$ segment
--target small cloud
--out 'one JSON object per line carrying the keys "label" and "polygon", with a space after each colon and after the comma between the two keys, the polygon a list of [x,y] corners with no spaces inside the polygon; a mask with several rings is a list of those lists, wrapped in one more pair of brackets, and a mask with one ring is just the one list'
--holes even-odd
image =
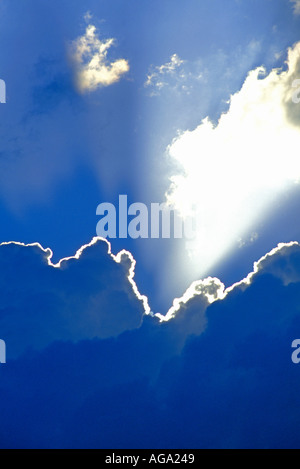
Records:
{"label": "small cloud", "polygon": [[290,0],[290,1],[293,5],[294,14],[296,15],[300,15],[300,0]]}
{"label": "small cloud", "polygon": [[92,15],[90,11],[87,11],[85,15],[84,14],[84,19],[88,24],[92,18]]}
{"label": "small cloud", "polygon": [[[90,24],[87,27],[84,35],[71,42],[70,49],[71,59],[75,67],[76,83],[78,90],[82,93],[94,91],[98,88],[109,86],[119,81],[123,75],[129,71],[129,64],[127,60],[121,58],[111,63],[107,58],[108,51],[114,44],[116,40],[112,38],[102,41],[99,39],[96,27]],[[85,16],[86,21],[90,16],[89,11]]]}
{"label": "small cloud", "polygon": [[152,89],[152,95],[158,94],[162,89],[167,87],[173,89],[183,91],[188,93],[191,87],[191,80],[197,79],[197,80],[202,78],[202,74],[197,71],[190,71],[189,66],[185,67],[186,61],[182,60],[177,54],[173,54],[170,58],[170,61],[160,66],[152,67],[148,75],[144,86]]}
{"label": "small cloud", "polygon": [[238,238],[238,242],[239,248],[244,248],[242,247],[248,246],[252,244],[258,240],[259,236],[257,232],[253,232],[250,237],[246,238],[241,238],[243,237]]}
{"label": "small cloud", "polygon": [[146,80],[145,86],[154,86],[160,89],[167,84],[164,80],[165,75],[172,75],[185,61],[181,60],[177,54],[171,55],[170,62],[163,65],[154,67],[151,72],[147,77],[147,82]]}

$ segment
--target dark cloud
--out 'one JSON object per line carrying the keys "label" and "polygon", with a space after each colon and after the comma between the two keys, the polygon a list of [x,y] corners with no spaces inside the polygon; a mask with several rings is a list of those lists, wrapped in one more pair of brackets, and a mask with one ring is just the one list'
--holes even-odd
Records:
{"label": "dark cloud", "polygon": [[[84,250],[81,258],[63,262],[59,270],[47,265],[47,253],[37,246],[28,247],[13,245],[1,246],[0,255],[2,277],[1,338],[15,333],[15,342],[9,337],[7,349],[18,351],[18,358],[0,366],[0,446],[6,448],[25,447],[144,448],[298,448],[300,443],[297,430],[300,422],[299,399],[299,367],[293,364],[291,344],[300,335],[300,246],[296,243],[280,246],[258,262],[252,275],[226,293],[224,298],[206,305],[206,328],[190,327],[196,320],[197,302],[199,306],[199,324],[203,324],[203,292],[183,302],[173,318],[165,323],[146,315],[139,328],[143,310],[126,278],[128,262],[119,264],[107,254],[107,243],[97,243]],[[101,339],[98,317],[108,311],[118,329],[115,337]],[[37,345],[38,339],[49,347],[20,354],[20,346]],[[93,297],[97,298],[97,315],[91,306]],[[106,294],[101,295],[105,284]],[[116,300],[119,294],[119,309]]]}
{"label": "dark cloud", "polygon": [[103,338],[116,336],[124,331],[140,327],[144,311],[143,302],[137,296],[129,279],[130,271],[133,267],[131,258],[124,254],[118,263],[109,252],[109,244],[100,240],[82,250],[80,257],[63,260],[57,268],[48,261],[52,251],[43,249],[38,245],[26,246],[14,243],[0,245],[0,269],[2,273],[0,284],[1,295],[0,304],[0,330],[6,341],[10,358],[14,358],[28,348],[37,349],[44,348],[55,340],[66,340],[77,341],[96,337]]}

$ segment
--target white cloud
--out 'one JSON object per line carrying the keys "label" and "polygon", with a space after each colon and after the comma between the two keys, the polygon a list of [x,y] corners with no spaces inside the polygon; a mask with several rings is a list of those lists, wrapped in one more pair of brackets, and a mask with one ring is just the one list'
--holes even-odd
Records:
{"label": "white cloud", "polygon": [[99,39],[95,25],[88,25],[85,34],[71,43],[70,50],[71,59],[75,66],[76,76],[76,84],[79,91],[83,93],[96,90],[97,88],[109,86],[119,81],[123,75],[129,71],[129,64],[127,60],[121,59],[111,62],[107,58],[108,50],[114,45],[115,41],[113,38],[102,41]]}
{"label": "white cloud", "polygon": [[[295,79],[300,76],[300,42],[288,51],[288,70],[274,69],[267,75],[266,70],[262,67],[250,72],[241,90],[232,96],[228,112],[222,115],[216,127],[207,117],[195,130],[181,133],[169,147],[169,153],[175,164],[174,174],[171,178],[171,186],[167,195],[168,201],[184,214],[189,212],[193,204],[197,206],[199,215],[198,238],[193,247],[194,258],[202,274],[232,248],[239,239],[256,230],[255,223],[271,209],[274,201],[285,189],[300,179],[300,161],[296,149],[300,144],[300,124],[299,105],[294,104],[292,100],[295,89],[292,85]],[[178,172],[178,162],[183,170]]]}
{"label": "white cloud", "polygon": [[290,0],[293,5],[293,8],[295,15],[300,15],[300,0]]}
{"label": "white cloud", "polygon": [[[210,277],[203,280],[193,282],[191,286],[187,289],[183,296],[174,300],[172,306],[169,310],[165,316],[159,314],[155,315],[162,321],[168,321],[176,317],[180,310],[188,308],[190,301],[197,297],[197,304],[198,316],[202,312],[206,310],[209,305],[218,299],[223,298],[225,286],[219,279]],[[200,309],[200,302],[203,305]]]}

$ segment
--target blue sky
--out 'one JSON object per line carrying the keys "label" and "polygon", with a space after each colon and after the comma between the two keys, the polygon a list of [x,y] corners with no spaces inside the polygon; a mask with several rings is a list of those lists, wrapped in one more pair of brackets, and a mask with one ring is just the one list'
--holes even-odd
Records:
{"label": "blue sky", "polygon": [[[0,76],[7,84],[7,103],[0,105],[0,244],[12,241],[38,246],[0,245],[0,261],[3,270],[0,338],[7,341],[10,364],[0,369],[6,384],[2,389],[8,395],[14,378],[28,384],[28,404],[38,421],[40,408],[35,407],[33,394],[45,392],[48,377],[43,375],[43,361],[48,362],[52,353],[61,357],[57,366],[57,382],[61,381],[63,366],[72,367],[69,354],[102,355],[92,360],[86,379],[92,379],[100,362],[112,359],[117,374],[122,372],[115,359],[129,343],[129,349],[138,348],[142,357],[127,381],[121,378],[125,399],[141,387],[139,406],[147,412],[149,431],[154,432],[160,417],[155,411],[151,420],[148,392],[156,394],[151,406],[167,408],[161,420],[165,426],[178,403],[171,396],[173,386],[184,400],[195,378],[181,367],[195,368],[195,353],[211,358],[212,376],[204,368],[199,375],[230,402],[231,391],[224,379],[234,373],[235,392],[246,402],[246,383],[254,387],[261,370],[240,369],[237,350],[243,346],[238,332],[247,326],[237,315],[240,310],[256,324],[259,313],[254,302],[264,291],[264,322],[244,339],[249,351],[258,336],[262,347],[255,352],[257,360],[279,341],[281,353],[289,355],[294,323],[298,326],[297,280],[285,283],[287,265],[282,261],[280,277],[276,269],[263,274],[239,296],[237,289],[224,298],[217,295],[209,307],[206,290],[198,294],[194,282],[215,276],[226,288],[243,279],[254,269],[252,264],[281,243],[300,242],[298,141],[300,137],[300,107],[292,102],[292,80],[300,77],[300,2],[285,0],[132,0],[88,1],[0,0]],[[105,242],[90,245],[79,257],[54,268],[43,250],[51,248],[53,264],[74,254],[96,236],[96,207],[103,202],[117,203],[120,194],[127,194],[129,203],[173,202],[178,208],[200,202],[205,238],[201,238],[194,254],[189,253],[184,240],[111,239],[111,255]],[[79,385],[78,394],[61,425],[62,433],[57,438],[50,415],[44,417],[46,424],[40,437],[34,422],[27,436],[11,418],[10,407],[22,406],[18,393],[10,399],[6,414],[9,436],[3,436],[3,446],[68,446],[117,444],[134,445],[134,434],[127,440],[112,427],[106,439],[97,442],[98,420],[85,441],[80,433],[72,435],[72,419],[85,414],[103,415]],[[175,434],[181,414],[174,425],[174,440],[166,438],[161,446],[288,446],[279,434],[272,433],[270,420],[260,440],[252,434],[260,422],[246,420],[251,408],[248,404],[237,410],[242,433],[232,424],[230,436],[217,435],[200,429],[198,436],[191,414],[185,421],[191,432]],[[238,349],[227,351],[233,361],[224,363],[226,376],[222,376],[211,352],[212,342],[216,343],[224,325],[215,318],[228,314],[227,333]],[[278,370],[293,382],[296,371],[278,351]],[[41,390],[19,372],[25,361],[30,373],[42,373]],[[103,389],[93,381],[95,397],[112,391],[112,400],[118,400],[118,381]],[[286,327],[282,335],[270,315],[275,301]],[[145,299],[150,309],[171,319],[160,325],[156,319],[145,316]],[[254,403],[262,409],[268,385],[263,383]],[[91,74],[84,53],[96,60],[96,72]],[[207,307],[214,318],[204,338]],[[204,412],[194,396],[195,414]],[[153,358],[146,355],[144,339],[153,352]],[[286,412],[286,426],[290,435],[294,432]],[[210,387],[203,396],[209,410]],[[172,310],[173,298],[181,298],[177,309]],[[80,377],[70,371],[70,385]],[[116,257],[123,248],[132,254]],[[272,288],[278,288],[278,299],[272,297]],[[238,391],[240,376],[247,377]],[[300,272],[296,254],[294,270]],[[223,378],[223,388],[214,383]],[[265,67],[259,76],[254,70]],[[134,264],[135,277],[129,277]],[[290,255],[283,249],[282,259]],[[282,397],[290,391],[282,388]],[[153,446],[159,444],[153,435]],[[145,435],[138,442],[142,447]]]}

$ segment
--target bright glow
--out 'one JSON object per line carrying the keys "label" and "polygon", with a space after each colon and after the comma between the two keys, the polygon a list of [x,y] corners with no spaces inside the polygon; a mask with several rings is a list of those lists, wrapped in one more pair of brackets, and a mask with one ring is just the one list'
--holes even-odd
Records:
{"label": "bright glow", "polygon": [[191,212],[192,206],[196,205],[199,216],[197,241],[190,246],[194,258],[203,274],[243,237],[253,231],[255,222],[270,209],[275,199],[300,178],[300,160],[299,156],[300,136],[300,107],[292,102],[292,97],[295,90],[292,86],[293,81],[300,76],[300,42],[293,49],[289,50],[287,71],[275,69],[268,76],[262,67],[250,72],[241,90],[231,98],[230,107],[227,113],[223,114],[215,127],[207,117],[194,131],[186,131],[173,141],[168,150],[173,160],[182,167],[182,173],[173,175],[167,200],[185,215]]}
{"label": "bright glow", "polygon": [[[189,301],[196,297],[201,298],[202,302],[202,308],[205,310],[208,306],[210,304],[225,297],[225,286],[219,279],[210,277],[203,280],[193,282],[191,286],[185,292],[182,297],[174,299],[173,304],[165,316],[158,314],[154,315],[159,318],[161,322],[166,322],[174,318],[181,310],[185,308]],[[200,315],[200,299],[198,306]]]}

